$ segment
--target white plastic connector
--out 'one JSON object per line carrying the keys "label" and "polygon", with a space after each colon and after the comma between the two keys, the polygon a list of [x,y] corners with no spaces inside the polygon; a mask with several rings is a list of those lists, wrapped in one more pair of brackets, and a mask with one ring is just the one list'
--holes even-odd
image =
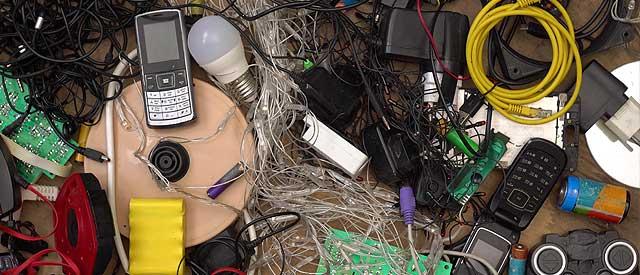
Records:
{"label": "white plastic connector", "polygon": [[[56,186],[39,185],[33,184],[35,185],[32,185],[35,189],[46,197],[49,201],[53,202],[56,200],[59,193],[59,188]],[[23,189],[22,190],[22,197],[23,201],[43,201],[33,193],[27,190]]]}
{"label": "white plastic connector", "polygon": [[627,142],[630,141],[640,145],[640,104],[631,96],[622,106],[605,124],[627,148],[632,149]]}
{"label": "white plastic connector", "polygon": [[306,115],[304,121],[308,127],[303,134],[302,138],[324,157],[326,158],[352,177],[356,177],[368,161],[368,157],[362,152],[350,143],[321,122],[311,115]]}
{"label": "white plastic connector", "polygon": [[42,27],[44,22],[44,18],[42,16],[38,16],[36,21],[35,28],[36,30],[40,30]]}
{"label": "white plastic connector", "polygon": [[[439,94],[437,91],[437,87],[434,80],[432,72],[426,72],[423,76],[423,89],[424,87],[423,102],[426,103],[435,103],[439,102]],[[456,90],[454,95],[458,93],[458,92],[462,87],[462,81],[458,79],[456,86]],[[443,73],[436,73],[438,81],[441,85],[443,78]]]}

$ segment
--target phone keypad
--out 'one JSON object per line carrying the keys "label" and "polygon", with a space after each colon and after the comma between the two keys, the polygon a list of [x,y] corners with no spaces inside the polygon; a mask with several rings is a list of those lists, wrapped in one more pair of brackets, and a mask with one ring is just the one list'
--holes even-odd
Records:
{"label": "phone keypad", "polygon": [[561,172],[558,161],[546,152],[532,148],[523,153],[516,163],[512,173],[506,180],[502,195],[507,198],[507,202],[517,209],[521,209],[528,212],[535,212],[539,206],[541,198],[546,197],[546,194],[554,182],[556,175]]}
{"label": "phone keypad", "polygon": [[146,105],[149,123],[153,125],[163,125],[164,121],[179,120],[193,115],[193,108],[191,94],[188,86],[186,70],[178,70],[173,72],[160,73],[156,74],[146,74],[144,77]]}
{"label": "phone keypad", "polygon": [[150,120],[163,120],[174,119],[187,116],[192,114],[189,90],[187,86],[176,89],[157,92],[147,92],[147,104]]}

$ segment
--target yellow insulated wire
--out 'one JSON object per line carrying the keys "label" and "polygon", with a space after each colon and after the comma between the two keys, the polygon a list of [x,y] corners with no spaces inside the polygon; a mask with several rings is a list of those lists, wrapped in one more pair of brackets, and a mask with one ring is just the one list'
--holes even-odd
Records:
{"label": "yellow insulated wire", "polygon": [[[520,0],[515,3],[507,4],[496,7],[502,0],[492,0],[482,9],[474,20],[470,29],[466,47],[466,59],[471,78],[476,86],[493,108],[507,118],[518,123],[532,125],[543,124],[555,120],[566,113],[576,101],[582,84],[582,64],[579,51],[575,41],[574,26],[566,10],[557,0],[549,0],[557,8],[566,24],[566,28],[545,10],[531,4],[540,3],[540,0]],[[535,85],[525,88],[512,90],[496,86],[486,75],[483,63],[483,52],[485,43],[492,29],[506,18],[512,16],[526,16],[536,19],[547,32],[551,43],[552,53],[552,60],[550,68],[544,78]],[[575,60],[576,77],[575,88],[567,104],[560,110],[553,114],[548,111],[530,107],[525,105],[536,102],[554,92],[566,77]]]}

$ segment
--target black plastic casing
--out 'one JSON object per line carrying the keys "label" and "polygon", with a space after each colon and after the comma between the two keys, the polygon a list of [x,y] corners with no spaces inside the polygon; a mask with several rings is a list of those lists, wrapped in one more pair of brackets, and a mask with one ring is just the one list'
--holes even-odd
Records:
{"label": "black plastic casing", "polygon": [[[564,150],[553,143],[544,139],[538,138],[533,138],[526,143],[515,158],[513,163],[509,168],[502,182],[492,197],[489,206],[490,211],[498,218],[499,222],[508,227],[514,230],[520,231],[524,231],[531,222],[560,178],[566,166],[567,158]],[[519,161],[527,150],[539,150],[554,158],[558,163],[559,171],[554,175],[553,179],[548,186],[544,188],[543,194],[540,198],[532,212],[517,208],[507,202],[507,198],[503,191],[506,181],[512,178],[515,169]],[[522,185],[522,191],[528,188],[523,181],[513,181],[516,186]],[[541,184],[535,180],[536,185]]]}
{"label": "black plastic casing", "polygon": [[400,133],[393,133],[385,129],[379,124],[375,124],[364,129],[363,136],[365,148],[367,155],[371,157],[371,164],[377,179],[382,182],[388,184],[395,184],[414,176],[419,163],[419,153],[416,145],[410,141],[406,134]]}
{"label": "black plastic casing", "polygon": [[4,141],[0,137],[0,215],[0,219],[5,217],[11,214],[20,208],[22,200],[19,188],[20,188],[16,181],[17,173],[14,159]]}
{"label": "black plastic casing", "polygon": [[[466,253],[471,253],[478,256],[486,258],[490,256],[486,253],[494,253],[497,251],[501,251],[500,263],[495,268],[498,272],[498,274],[502,274],[509,264],[509,257],[511,250],[511,246],[519,241],[520,236],[520,232],[514,231],[494,222],[491,222],[487,217],[482,217],[478,223],[474,227],[468,238],[463,250]],[[491,274],[486,270],[474,270],[472,265],[464,257],[457,261],[454,269],[452,275],[461,275],[484,274]],[[485,246],[488,245],[492,248],[486,251],[474,251],[475,246],[479,244],[480,240]],[[468,265],[472,266],[469,269]]]}
{"label": "black plastic casing", "polygon": [[[429,71],[434,71],[431,67],[431,60],[430,55],[431,45],[415,9],[385,8],[380,25],[380,36],[382,40],[381,51],[386,58],[408,62],[425,64]],[[437,50],[444,64],[449,70],[458,75],[463,75],[466,66],[465,47],[469,29],[469,20],[467,16],[456,12],[443,11],[438,14],[434,25],[435,12],[422,12],[425,22],[431,31],[437,44]],[[452,102],[457,83],[456,79],[444,73],[441,82],[443,93],[448,103]],[[435,71],[440,73],[444,72],[436,59],[434,61],[437,67]]]}
{"label": "black plastic casing", "polygon": [[325,69],[321,67],[316,67],[304,73],[303,77],[306,83],[299,83],[300,88],[307,98],[309,108],[320,121],[338,130],[345,130],[352,123],[357,112],[360,108],[363,88],[361,78],[346,66],[336,66],[334,69],[335,73],[345,80],[358,85],[352,86],[347,84]]}
{"label": "black plastic casing", "polygon": [[423,206],[429,208],[446,208],[456,210],[459,206],[447,190],[447,176],[443,168],[435,165],[433,167],[422,169],[414,184],[416,202],[419,206]]}
{"label": "black plastic casing", "polygon": [[607,119],[615,114],[618,109],[625,103],[628,98],[625,93],[628,88],[610,72],[599,63],[594,60],[587,65],[583,72],[583,79],[580,94],[580,129],[585,132],[591,128],[599,119],[603,118]]}
{"label": "black plastic casing", "polygon": [[[527,275],[538,275],[534,270],[533,257],[541,247],[552,245],[560,249],[566,258],[566,267],[562,274],[575,275],[594,275],[617,274],[608,269],[605,262],[606,257],[610,262],[615,261],[614,266],[624,266],[625,268],[631,266],[633,258],[629,254],[618,251],[610,250],[610,254],[606,254],[607,248],[616,243],[625,243],[638,253],[637,248],[629,241],[621,238],[616,231],[606,231],[598,233],[587,229],[573,230],[566,235],[552,234],[545,235],[543,241],[531,250],[527,266]],[[562,257],[558,254],[554,254],[558,257],[548,258],[539,257],[538,261],[538,265],[542,265],[546,261],[553,266],[562,262]],[[636,260],[636,268],[627,274],[634,275],[640,274],[640,270],[637,267],[637,258]]]}

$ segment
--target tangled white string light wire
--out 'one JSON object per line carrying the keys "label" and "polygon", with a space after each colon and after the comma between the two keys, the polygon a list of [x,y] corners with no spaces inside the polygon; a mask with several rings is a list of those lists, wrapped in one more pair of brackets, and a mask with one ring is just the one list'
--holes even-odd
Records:
{"label": "tangled white string light wire", "polygon": [[[255,186],[248,209],[252,216],[256,217],[264,214],[285,211],[296,211],[304,217],[290,232],[279,237],[277,241],[273,240],[262,243],[259,249],[259,256],[249,270],[267,270],[276,275],[284,268],[281,264],[283,256],[287,274],[314,274],[320,260],[333,268],[351,269],[356,266],[343,264],[350,253],[362,253],[382,256],[395,273],[402,274],[412,262],[411,251],[416,252],[412,241],[409,247],[400,225],[401,217],[394,205],[399,199],[394,191],[382,188],[372,188],[367,175],[365,180],[358,181],[341,176],[331,164],[319,158],[301,138],[300,126],[295,123],[307,114],[305,97],[290,76],[256,57],[255,74],[261,83],[260,96],[248,115],[253,118],[252,124],[256,140],[256,157],[248,167],[248,175]],[[279,10],[250,23],[250,28],[257,43],[268,56],[299,56],[309,50],[319,50],[321,43],[315,40],[317,27],[307,25],[316,23],[317,12],[303,10]],[[324,247],[324,242],[331,238],[332,228],[348,231],[380,242],[385,245],[404,246],[398,253],[392,253],[383,246],[373,247],[365,244],[363,239],[357,239],[349,246],[359,248],[351,251],[336,261]],[[239,0],[234,2],[236,6],[244,11],[263,10],[271,5],[271,1]],[[433,240],[434,257],[424,265],[432,269],[437,265],[442,249],[442,238]],[[272,59],[273,62],[284,68],[295,68],[295,64],[287,59]],[[270,232],[269,226],[256,225],[257,236],[263,236]],[[423,226],[430,225],[431,221],[419,215],[417,221]],[[356,267],[361,270],[376,267],[361,264]],[[274,227],[285,221],[272,221]],[[213,6],[222,7],[224,3],[213,4],[209,1]],[[437,228],[431,224],[430,230],[437,232]],[[289,45],[299,45],[292,49]]]}

